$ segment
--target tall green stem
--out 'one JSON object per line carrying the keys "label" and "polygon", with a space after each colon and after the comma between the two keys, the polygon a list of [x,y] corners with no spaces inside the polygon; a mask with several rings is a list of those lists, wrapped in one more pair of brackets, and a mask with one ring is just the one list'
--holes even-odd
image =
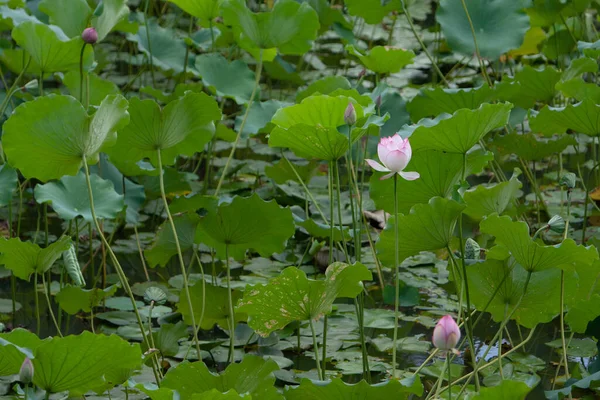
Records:
{"label": "tall green stem", "polygon": [[157,148],[157,155],[159,175],[159,183],[161,195],[163,202],[165,211],[172,230],[182,275],[184,291],[186,295],[191,318],[193,333],[194,333],[193,338],[197,351],[198,357],[201,357],[200,348],[197,332],[197,325],[196,325],[192,302],[189,289],[189,284],[186,269],[180,244],[175,224],[169,208],[169,205],[166,196],[165,190],[163,169],[161,155],[161,150]]}
{"label": "tall green stem", "polygon": [[259,58],[255,74],[255,80],[253,89],[249,100],[247,106],[244,116],[241,123],[235,140],[223,170],[220,178],[215,192],[215,196],[217,196],[220,190],[227,172],[230,163],[233,157],[245,125],[252,105],[256,94],[259,87],[263,64],[263,49],[260,50]]}
{"label": "tall green stem", "polygon": [[228,250],[228,246],[227,243],[225,247],[226,257],[226,264],[228,300],[229,310],[229,318],[230,338],[228,360],[229,363],[233,362],[234,358],[234,346],[235,324],[235,318],[233,304],[231,285],[231,281],[229,261]]}
{"label": "tall green stem", "polygon": [[35,303],[36,329],[36,333],[39,337],[40,335],[41,321],[40,315],[38,287],[38,274],[37,270],[34,274],[34,285],[35,299]]}
{"label": "tall green stem", "polygon": [[399,303],[400,289],[398,277],[399,273],[399,242],[398,219],[399,215],[398,210],[398,203],[397,186],[398,174],[394,174],[393,178],[394,180],[394,239],[394,272],[393,276],[395,288],[394,311],[394,324],[393,335],[392,358],[392,378],[395,378],[397,364],[396,360],[397,352],[398,326],[399,317]]}
{"label": "tall green stem", "polygon": [[[568,363],[567,346],[565,336],[564,309],[565,287],[565,274],[563,269],[561,269],[560,296],[560,314],[561,336],[561,341],[562,347],[565,372],[567,379],[570,377]],[[565,230],[563,236],[563,242],[568,237],[569,221],[570,217],[571,195],[571,189],[567,189],[567,217],[565,220]]]}
{"label": "tall green stem", "polygon": [[148,56],[153,87],[156,87],[156,85],[153,67],[153,59],[150,33],[148,23],[148,15],[147,17],[149,5],[151,0],[146,0],[144,11],[144,23],[146,31],[146,38],[148,47],[148,51],[149,55]]}
{"label": "tall green stem", "polygon": [[476,35],[473,23],[467,7],[465,1],[466,0],[461,0],[462,6],[466,15],[469,24],[473,39],[475,50],[476,55],[480,64],[481,72],[484,78],[490,87],[493,86],[491,81],[487,73],[487,71],[480,53],[479,48],[477,42]]}
{"label": "tall green stem", "polygon": [[44,288],[44,292],[47,303],[48,309],[52,320],[57,330],[58,336],[63,337],[60,327],[57,321],[54,313],[52,307],[49,295],[49,291],[47,286],[46,285],[45,273],[42,273],[42,281]]}
{"label": "tall green stem", "polygon": [[325,380],[324,373],[323,375],[323,371],[321,368],[319,358],[319,352],[313,320],[311,319],[310,318],[309,322],[312,334],[313,341],[313,345],[318,376],[320,380]]}

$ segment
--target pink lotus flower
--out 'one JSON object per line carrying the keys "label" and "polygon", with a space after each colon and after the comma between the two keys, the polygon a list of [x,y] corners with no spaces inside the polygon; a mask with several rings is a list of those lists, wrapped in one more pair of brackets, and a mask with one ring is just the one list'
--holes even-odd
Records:
{"label": "pink lotus flower", "polygon": [[378,148],[378,156],[382,164],[370,159],[366,159],[367,162],[374,170],[382,172],[391,172],[379,178],[382,180],[387,179],[397,174],[407,180],[417,180],[421,175],[417,172],[405,172],[404,170],[408,164],[412,156],[412,150],[408,138],[404,139],[398,134],[392,135],[394,136],[381,138]]}
{"label": "pink lotus flower", "polygon": [[454,350],[461,336],[460,330],[454,319],[450,315],[446,315],[439,320],[434,329],[432,341],[435,347],[441,350]]}
{"label": "pink lotus flower", "polygon": [[19,380],[23,383],[29,383],[32,381],[34,373],[34,368],[31,360],[27,357],[26,357],[23,362],[20,368],[19,375]]}

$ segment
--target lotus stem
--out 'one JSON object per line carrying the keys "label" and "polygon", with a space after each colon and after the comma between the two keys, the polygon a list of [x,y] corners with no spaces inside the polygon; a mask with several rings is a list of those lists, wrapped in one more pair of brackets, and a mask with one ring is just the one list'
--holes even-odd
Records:
{"label": "lotus stem", "polygon": [[320,365],[319,356],[319,352],[314,325],[312,318],[311,320],[310,318],[309,322],[312,334],[314,351],[317,370],[319,379],[321,380],[325,380],[325,378],[322,370]]}
{"label": "lotus stem", "polygon": [[[564,310],[565,288],[565,276],[564,269],[561,269],[560,286],[560,315],[561,341],[563,356],[566,379],[570,378],[568,363],[567,347],[565,335]],[[569,226],[571,199],[571,189],[567,189],[567,217],[565,220],[565,230],[563,236],[563,242],[567,239]],[[568,398],[573,398],[570,394]]]}
{"label": "lotus stem", "polygon": [[48,287],[46,285],[46,281],[44,273],[42,273],[42,280],[44,288],[44,292],[47,303],[48,309],[52,320],[56,328],[57,332],[60,337],[63,337],[60,327],[57,321],[54,313],[52,307],[48,291]]}
{"label": "lotus stem", "polygon": [[398,174],[394,174],[394,183],[393,187],[394,191],[394,247],[395,252],[394,255],[394,272],[393,276],[395,288],[394,309],[394,324],[393,335],[392,358],[392,378],[395,378],[397,363],[396,359],[397,355],[398,324],[399,318],[399,301],[400,289],[398,277],[399,273],[399,241],[398,220],[399,216],[398,209],[398,199],[397,188]]}
{"label": "lotus stem", "polygon": [[232,363],[234,360],[234,351],[235,321],[235,316],[234,312],[232,295],[231,284],[231,280],[229,260],[228,249],[228,243],[225,247],[226,257],[227,288],[228,294],[229,318],[229,325],[230,333],[229,331],[230,338],[228,358],[228,363]]}
{"label": "lotus stem", "polygon": [[493,84],[488,74],[482,58],[480,52],[477,41],[474,26],[472,20],[465,2],[465,0],[461,0],[462,6],[465,12],[469,25],[472,34],[475,50],[476,55],[480,65],[482,75],[490,87],[493,87]]}

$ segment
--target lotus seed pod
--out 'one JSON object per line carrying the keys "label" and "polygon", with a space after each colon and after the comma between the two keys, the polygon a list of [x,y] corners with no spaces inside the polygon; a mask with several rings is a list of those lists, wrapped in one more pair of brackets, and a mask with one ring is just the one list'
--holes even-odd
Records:
{"label": "lotus seed pod", "polygon": [[478,243],[474,240],[471,238],[467,238],[466,242],[465,243],[465,259],[474,260],[479,260],[480,256],[480,247]]}
{"label": "lotus seed pod", "polygon": [[161,289],[157,287],[153,286],[145,290],[144,295],[144,300],[148,303],[154,302],[157,305],[162,305],[166,302],[167,298],[167,294]]}
{"label": "lotus seed pod", "polygon": [[564,233],[566,226],[565,227],[566,222],[565,221],[560,215],[555,215],[547,222],[548,229],[555,233],[562,234]]}
{"label": "lotus seed pod", "polygon": [[31,382],[33,378],[34,372],[34,368],[31,360],[27,357],[26,357],[22,364],[20,368],[19,375],[19,380],[23,383],[27,384]]}
{"label": "lotus seed pod", "polygon": [[353,104],[350,102],[347,107],[344,113],[344,120],[347,125],[353,125],[356,123],[357,117],[356,111]]}
{"label": "lotus seed pod", "polygon": [[82,34],[82,38],[86,44],[94,44],[97,42],[98,38],[98,34],[95,28],[91,27],[84,29],[83,33]]}

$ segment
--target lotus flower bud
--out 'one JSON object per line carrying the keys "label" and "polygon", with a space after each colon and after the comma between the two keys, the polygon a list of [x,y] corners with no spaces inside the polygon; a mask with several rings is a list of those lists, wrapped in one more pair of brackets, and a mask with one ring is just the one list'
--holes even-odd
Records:
{"label": "lotus flower bud", "polygon": [[31,382],[33,378],[34,372],[34,368],[32,362],[29,358],[26,357],[22,364],[20,368],[19,375],[19,380],[23,383],[27,384]]}
{"label": "lotus flower bud", "polygon": [[555,215],[548,221],[547,225],[548,229],[554,232],[559,234],[563,234],[565,230],[566,224],[565,220],[559,215]]}
{"label": "lotus flower bud", "polygon": [[37,78],[26,83],[25,85],[21,87],[21,91],[25,92],[37,89],[39,86]]}
{"label": "lotus flower bud", "polygon": [[455,349],[461,336],[460,329],[454,320],[449,314],[440,319],[434,329],[432,341],[434,346],[439,349],[446,351]]}
{"label": "lotus flower bud", "polygon": [[421,175],[417,172],[405,172],[404,170],[408,164],[412,156],[412,150],[408,139],[402,138],[398,133],[393,136],[381,138],[378,148],[378,154],[381,164],[373,160],[367,159],[365,160],[374,170],[382,172],[390,172],[379,179],[383,180],[398,174],[406,180],[417,180]]}
{"label": "lotus flower bud", "polygon": [[94,44],[97,42],[98,38],[98,34],[95,28],[91,27],[84,29],[82,36],[83,41],[88,44]]}
{"label": "lotus flower bud", "polygon": [[347,107],[344,113],[344,120],[347,125],[354,125],[356,122],[357,118],[357,114],[355,109],[353,103],[349,102]]}
{"label": "lotus flower bud", "polygon": [[576,176],[574,173],[568,172],[561,177],[559,184],[564,186],[568,189],[574,189],[576,185]]}

